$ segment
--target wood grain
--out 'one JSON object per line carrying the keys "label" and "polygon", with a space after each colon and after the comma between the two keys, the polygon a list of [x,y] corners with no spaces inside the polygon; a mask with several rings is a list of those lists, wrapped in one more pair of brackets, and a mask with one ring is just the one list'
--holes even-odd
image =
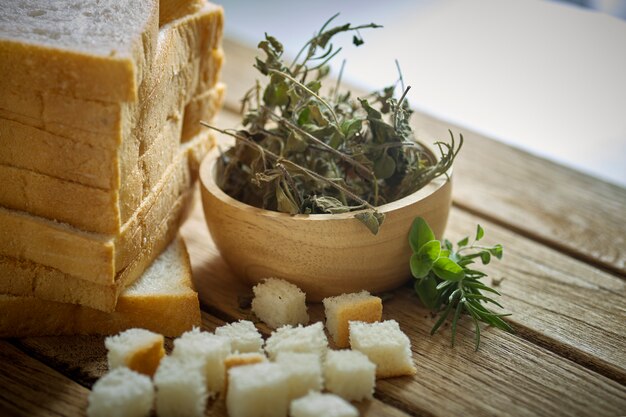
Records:
{"label": "wood grain", "polygon": [[28,356],[7,342],[0,340],[0,416],[83,416],[86,412],[88,390],[36,360]]}
{"label": "wood grain", "polygon": [[495,261],[482,268],[491,277],[502,280],[497,290],[503,294],[501,302],[513,315],[509,318],[520,334],[558,353],[614,379],[626,385],[626,304],[626,282],[614,276],[516,234],[461,210],[453,210],[448,227],[449,239],[456,241],[474,232],[474,225],[480,223],[486,230],[485,244],[503,243],[505,256],[501,262]]}
{"label": "wood grain", "polygon": [[[453,196],[455,204],[478,215],[492,220],[528,237],[565,252],[582,260],[622,275],[626,274],[626,226],[624,212],[626,205],[626,189],[607,183],[504,144],[424,114],[414,113],[414,128],[418,137],[448,140],[448,127],[455,132],[464,134],[466,143],[455,166],[455,188]],[[239,111],[239,101],[249,87],[253,85],[258,73],[252,66],[256,50],[227,39],[223,45],[228,58],[224,68],[223,77],[229,88],[224,105],[231,111]]]}
{"label": "wood grain", "polygon": [[[415,378],[401,378],[380,382],[376,392],[377,398],[411,413],[430,415],[501,415],[505,409],[511,415],[615,415],[626,407],[626,388],[616,382],[521,338],[490,328],[483,329],[484,339],[480,352],[474,354],[471,323],[464,319],[461,325],[460,344],[454,349],[449,347],[449,330],[434,337],[427,336],[434,321],[426,311],[419,307],[419,302],[410,289],[402,288],[385,305],[384,317],[398,320],[411,339],[419,373]],[[251,294],[250,288],[235,277],[212,244],[198,207],[184,226],[182,232],[189,246],[195,283],[207,308],[226,319],[249,318],[249,313],[238,306],[238,296]],[[321,305],[311,305],[311,320],[322,319]],[[595,340],[585,340],[590,344],[603,344]],[[577,330],[565,328],[563,333]],[[583,341],[587,335],[578,335]],[[565,298],[560,303],[569,303]]]}

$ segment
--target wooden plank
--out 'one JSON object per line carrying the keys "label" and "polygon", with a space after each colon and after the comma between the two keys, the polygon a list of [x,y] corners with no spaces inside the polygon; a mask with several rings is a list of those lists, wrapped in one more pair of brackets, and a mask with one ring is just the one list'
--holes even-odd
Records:
{"label": "wooden plank", "polygon": [[[434,338],[427,336],[434,321],[426,311],[419,307],[419,303],[410,289],[404,288],[397,291],[391,300],[385,304],[385,317],[398,320],[413,342],[413,351],[420,370],[416,378],[400,378],[379,382],[376,398],[412,413],[434,415],[500,415],[504,413],[516,415],[614,415],[626,408],[626,389],[618,383],[518,337],[491,328],[483,329],[484,341],[479,352],[474,354],[471,323],[466,320],[462,321],[459,345],[452,350],[449,346],[449,331],[445,330]],[[231,319],[248,316],[238,305],[238,296],[251,294],[250,288],[233,275],[213,245],[205,225],[199,206],[182,229],[190,250],[195,282],[205,305]],[[323,315],[320,304],[311,306],[312,320],[319,320]],[[506,279],[502,285],[504,290],[508,286],[505,282],[514,280]],[[588,340],[588,343],[601,345],[598,341]],[[566,299],[560,299],[557,303],[567,303]],[[490,233],[497,227],[489,225]],[[466,219],[461,218],[463,225],[467,225]],[[504,236],[492,233],[496,237]]]}
{"label": "wooden plank", "polygon": [[[447,129],[464,133],[466,144],[455,167],[455,181],[454,200],[457,205],[512,229],[524,235],[565,252],[582,260],[622,275],[626,273],[626,224],[623,219],[626,208],[626,189],[599,180],[491,139],[416,112],[414,116],[414,127],[419,138],[449,140]],[[247,89],[253,85],[258,73],[252,66],[256,50],[226,39],[224,43],[227,59],[222,77],[228,85],[226,107],[233,111],[239,110],[239,101]]]}
{"label": "wooden plank", "polygon": [[86,414],[88,390],[38,361],[25,354],[15,347],[5,341],[0,341],[0,416],[68,416],[82,416]]}
{"label": "wooden plank", "polygon": [[623,357],[626,350],[626,310],[624,306],[626,295],[626,282],[618,278],[516,234],[461,210],[453,210],[449,222],[447,235],[453,242],[474,233],[476,224],[481,223],[487,232],[486,244],[502,243],[505,249],[505,256],[501,262],[495,261],[482,269],[494,278],[504,278],[497,289],[503,294],[500,301],[512,315],[510,320],[522,335],[556,352],[626,385],[626,362]]}
{"label": "wooden plank", "polygon": [[[453,241],[474,232],[476,223],[482,223],[489,230],[488,238],[493,242],[502,243],[506,249],[505,262],[494,262],[486,269],[492,276],[507,276],[500,289],[504,296],[503,302],[514,314],[511,320],[523,335],[562,355],[570,358],[626,385],[626,364],[623,353],[626,349],[626,315],[623,301],[626,296],[626,282],[616,277],[524,237],[496,224],[477,217],[453,207],[447,232]],[[223,112],[217,122],[221,127],[235,124],[238,116],[230,112]],[[196,227],[201,229],[202,213],[196,213],[194,218],[200,219]],[[196,239],[192,234],[186,239]],[[201,240],[209,237],[204,235]]]}

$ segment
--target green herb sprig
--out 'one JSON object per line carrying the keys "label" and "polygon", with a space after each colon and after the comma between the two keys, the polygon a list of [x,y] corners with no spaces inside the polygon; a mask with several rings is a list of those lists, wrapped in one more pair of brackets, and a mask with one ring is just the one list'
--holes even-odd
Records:
{"label": "green herb sprig", "polygon": [[414,254],[410,257],[410,267],[412,274],[416,279],[414,289],[424,305],[439,314],[439,318],[431,330],[431,335],[435,334],[452,313],[451,334],[451,345],[454,346],[458,321],[462,313],[468,314],[474,321],[475,329],[475,349],[478,350],[480,343],[480,330],[479,321],[509,332],[513,331],[510,325],[501,319],[511,314],[497,314],[485,306],[490,303],[503,308],[499,303],[484,293],[501,294],[479,281],[487,274],[471,267],[479,259],[485,266],[494,257],[501,260],[503,253],[503,245],[485,246],[477,244],[484,236],[484,229],[478,224],[474,240],[470,245],[468,236],[457,242],[457,250],[453,251],[453,244],[447,239],[442,242],[438,241],[428,224],[423,218],[419,217],[414,220],[409,236],[409,242]]}
{"label": "green herb sprig", "polygon": [[396,86],[402,79],[378,92],[355,99],[350,92],[340,92],[341,73],[333,89],[323,88],[322,84],[329,74],[329,63],[342,48],[335,48],[332,42],[336,35],[350,33],[355,47],[365,43],[359,31],[381,27],[373,23],[358,25],[346,24],[331,26],[335,14],[304,46],[290,64],[285,61],[283,44],[268,34],[257,46],[266,56],[256,58],[254,66],[265,79],[265,86],[258,82],[246,93],[242,101],[242,128],[222,130],[203,123],[208,127],[236,138],[235,146],[222,154],[218,162],[218,179],[220,187],[230,196],[253,206],[293,214],[342,213],[356,211],[355,216],[376,235],[385,217],[376,209],[380,205],[397,200],[418,190],[440,175],[447,175],[464,139],[435,143],[440,155],[439,159],[414,138],[409,122],[412,113],[406,98],[409,88],[404,89],[399,99],[395,98]]}

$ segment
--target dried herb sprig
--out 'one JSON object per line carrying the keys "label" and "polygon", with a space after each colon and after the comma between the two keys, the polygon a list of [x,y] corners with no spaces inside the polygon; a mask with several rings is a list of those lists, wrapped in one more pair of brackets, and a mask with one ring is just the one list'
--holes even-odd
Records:
{"label": "dried herb sprig", "polygon": [[406,97],[410,87],[403,90],[400,100],[394,98],[395,84],[363,98],[353,99],[349,91],[341,94],[339,82],[329,94],[322,87],[322,82],[329,74],[328,63],[342,48],[335,48],[331,40],[340,33],[353,32],[353,45],[359,46],[364,42],[359,31],[381,27],[373,23],[355,26],[348,24],[330,27],[335,15],[307,42],[290,65],[285,63],[283,45],[275,38],[267,34],[258,46],[265,54],[265,58],[257,57],[254,66],[268,81],[263,88],[258,81],[245,95],[242,101],[243,129],[221,131],[236,138],[235,146],[223,154],[218,165],[221,188],[231,196],[250,205],[293,214],[338,213],[359,211],[354,215],[376,234],[385,217],[375,208],[413,193],[438,176],[447,174],[464,140],[436,143],[441,157],[436,157],[414,138],[409,122],[411,113]]}
{"label": "dried herb sprig", "polygon": [[483,293],[483,291],[497,295],[501,294],[479,281],[487,274],[469,267],[479,258],[485,266],[494,257],[501,259],[503,255],[503,245],[485,246],[477,244],[484,237],[484,230],[478,224],[474,240],[470,245],[468,236],[457,243],[458,250],[454,251],[452,243],[446,239],[443,243],[435,239],[434,234],[425,220],[419,217],[414,220],[409,236],[409,243],[414,252],[410,260],[411,274],[417,279],[414,286],[415,290],[423,304],[430,309],[439,313],[439,318],[431,330],[431,335],[436,333],[454,310],[451,328],[452,336],[451,343],[454,347],[456,335],[456,328],[461,313],[469,314],[473,319],[475,327],[475,349],[478,350],[480,342],[480,321],[509,332],[513,329],[502,318],[511,314],[497,314],[484,305],[490,303],[503,308],[498,302]]}

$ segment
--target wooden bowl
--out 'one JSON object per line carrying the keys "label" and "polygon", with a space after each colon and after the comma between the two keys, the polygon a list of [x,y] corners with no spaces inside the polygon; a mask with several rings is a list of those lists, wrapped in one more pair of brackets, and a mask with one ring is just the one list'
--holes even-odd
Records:
{"label": "wooden bowl", "polygon": [[216,163],[219,152],[216,148],[206,156],[200,167],[201,191],[206,222],[214,241],[222,256],[237,275],[251,284],[255,284],[270,276],[285,279],[301,288],[307,295],[308,301],[320,301],[325,297],[363,290],[375,293],[397,288],[410,278],[409,260],[411,253],[408,236],[413,219],[419,215],[425,218],[439,239],[443,236],[451,203],[451,181],[442,176],[412,195],[379,207],[379,211],[387,215],[378,235],[373,235],[363,224],[354,218],[355,213],[333,214],[294,215],[261,209],[243,203],[229,196],[219,188],[215,181]]}

